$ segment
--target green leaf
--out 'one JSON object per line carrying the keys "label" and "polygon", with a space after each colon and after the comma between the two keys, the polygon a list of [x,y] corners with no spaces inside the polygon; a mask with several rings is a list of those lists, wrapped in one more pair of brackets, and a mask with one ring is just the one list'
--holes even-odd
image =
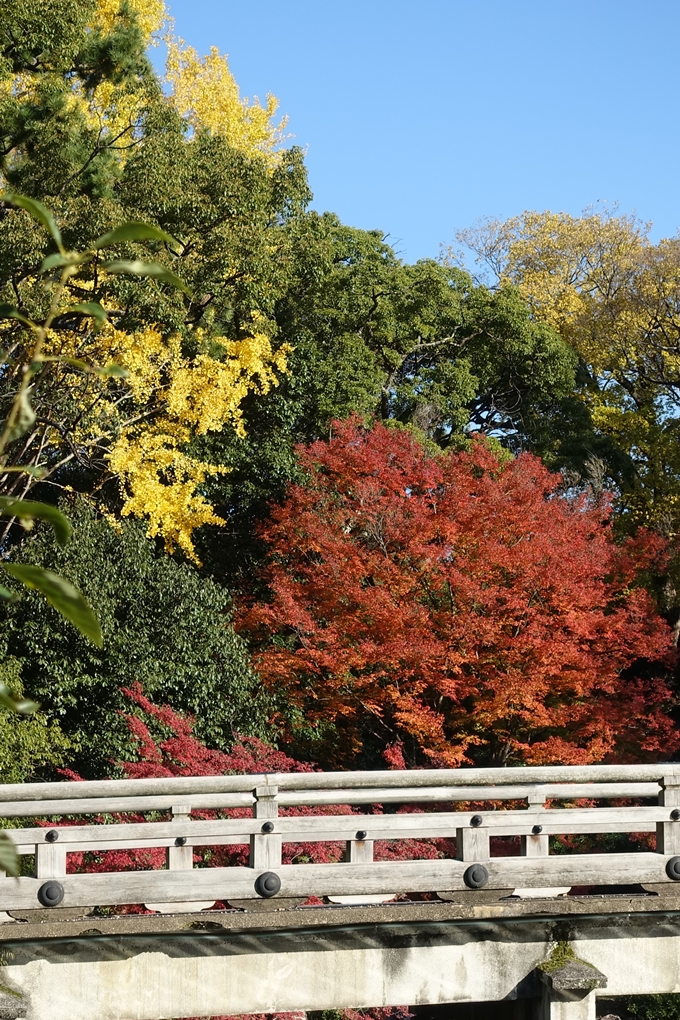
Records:
{"label": "green leaf", "polygon": [[[114,363],[111,363],[104,367],[90,364],[80,359],[62,355],[57,356],[46,356],[41,358],[41,362],[57,363],[68,364],[84,372],[92,374],[96,374],[103,377],[109,377],[113,376],[123,378],[127,378],[130,374],[128,370]],[[12,468],[3,468],[4,471],[13,470],[20,470]]]}
{"label": "green leaf", "polygon": [[103,642],[100,625],[92,610],[78,590],[67,580],[52,572],[33,565],[9,563],[3,563],[3,567],[7,573],[19,580],[28,588],[38,590],[44,594],[50,604],[75,626],[81,633],[99,647],[103,647]]}
{"label": "green leaf", "polygon": [[96,370],[99,375],[105,377],[110,377],[127,378],[130,374],[128,370],[114,363],[112,363],[102,368],[97,368]]}
{"label": "green leaf", "polygon": [[77,265],[91,260],[91,255],[72,252],[62,253],[54,253],[48,256],[44,259],[39,271],[40,273],[44,273],[56,268],[60,268],[66,266]]}
{"label": "green leaf", "polygon": [[121,225],[97,239],[92,246],[96,250],[122,242],[129,241],[156,240],[163,241],[175,247],[179,246],[178,242],[170,235],[156,227],[139,221],[131,221]]}
{"label": "green leaf", "polygon": [[15,498],[0,496],[0,514],[13,517],[17,517],[21,520],[41,519],[50,523],[54,531],[56,540],[60,545],[64,546],[70,537],[71,531],[71,526],[67,518],[54,506],[40,502],[29,501]]}
{"label": "green leaf", "polygon": [[33,328],[34,324],[29,319],[20,313],[18,309],[13,306],[6,303],[0,303],[0,318],[11,319],[16,319]]}
{"label": "green leaf", "polygon": [[19,859],[14,843],[6,833],[0,831],[0,870],[5,871],[10,877],[18,877],[20,872]]}
{"label": "green leaf", "polygon": [[42,479],[46,476],[46,471],[43,467],[30,465],[24,466],[2,466],[2,473],[15,473],[28,474],[38,479]]}
{"label": "green leaf", "polygon": [[24,697],[16,697],[8,686],[0,682],[0,708],[4,708],[20,714],[31,714],[39,708],[38,704]]}
{"label": "green leaf", "polygon": [[0,585],[0,599],[10,602],[15,602],[18,597],[16,592],[13,592],[6,588],[2,585]]}
{"label": "green leaf", "polygon": [[12,194],[4,194],[4,199],[14,205],[25,210],[34,219],[47,229],[53,238],[60,250],[63,251],[63,245],[60,231],[50,211],[40,202],[22,195]]}
{"label": "green leaf", "polygon": [[168,283],[189,294],[189,288],[182,280],[169,270],[157,263],[145,263],[139,260],[116,260],[103,265],[103,269],[112,274],[126,274],[156,278]]}
{"label": "green leaf", "polygon": [[7,442],[11,442],[23,435],[31,428],[36,419],[35,413],[30,403],[29,391],[20,391],[19,398],[19,411],[14,424],[7,437]]}
{"label": "green leaf", "polygon": [[39,363],[53,363],[68,364],[85,372],[90,372],[94,370],[88,363],[82,360],[64,355],[60,355],[56,356],[42,356]]}
{"label": "green leaf", "polygon": [[93,301],[91,302],[83,302],[70,307],[65,310],[66,313],[78,313],[87,316],[93,316],[101,326],[107,319],[107,314],[105,310],[99,302]]}

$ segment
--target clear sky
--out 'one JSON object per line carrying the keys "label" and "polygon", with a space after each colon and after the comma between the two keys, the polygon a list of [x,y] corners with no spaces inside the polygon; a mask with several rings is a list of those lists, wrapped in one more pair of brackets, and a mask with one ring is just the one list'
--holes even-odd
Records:
{"label": "clear sky", "polygon": [[305,148],[315,209],[335,211],[348,225],[383,229],[407,260],[437,256],[440,243],[451,244],[455,230],[486,216],[508,217],[530,208],[577,213],[601,200],[654,222],[653,237],[670,236],[680,228],[680,160],[679,99],[680,0],[258,0],[168,0],[178,34],[203,54],[214,44],[227,55],[243,96],[276,94],[295,142]]}

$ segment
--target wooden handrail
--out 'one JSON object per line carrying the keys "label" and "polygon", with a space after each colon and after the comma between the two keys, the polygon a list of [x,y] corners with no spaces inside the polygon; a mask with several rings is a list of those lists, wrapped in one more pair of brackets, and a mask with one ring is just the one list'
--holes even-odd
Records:
{"label": "wooden handrail", "polygon": [[[478,888],[496,889],[562,887],[577,884],[614,885],[649,882],[680,888],[680,764],[647,765],[277,774],[5,785],[0,788],[0,818],[53,818],[48,827],[27,825],[5,829],[21,855],[36,854],[35,877],[0,878],[0,911],[39,907],[52,892],[67,907],[159,902],[164,909],[180,908],[185,901],[244,900],[270,896],[376,895],[428,891],[449,895]],[[93,874],[66,874],[69,852],[167,848],[167,870]],[[550,855],[549,837],[558,835],[656,832],[656,852]],[[455,860],[445,855],[436,860],[373,861],[375,842],[440,838],[444,847],[455,846]],[[332,865],[282,865],[282,845],[301,842],[346,844],[346,862]],[[193,867],[194,848],[230,844],[250,845],[249,867]],[[411,804],[430,807],[416,812],[328,813],[329,807]],[[492,837],[521,837],[521,857],[493,857]],[[247,818],[192,819],[191,811],[236,809],[248,809]],[[125,814],[155,813],[154,821],[125,820]],[[74,815],[99,818],[96,823],[73,824]],[[323,812],[294,814],[295,807],[324,808]],[[158,821],[158,815],[172,812],[172,821]]]}
{"label": "wooden handrail", "polygon": [[400,770],[361,772],[330,772],[253,774],[249,775],[82,781],[57,783],[0,784],[0,802],[91,798],[98,797],[156,797],[180,794],[208,794],[249,792],[257,786],[273,785],[288,791],[381,789],[433,787],[510,786],[527,786],[537,784],[608,783],[658,783],[665,779],[680,781],[680,763],[663,763],[654,765],[610,765],[440,769],[436,770]]}

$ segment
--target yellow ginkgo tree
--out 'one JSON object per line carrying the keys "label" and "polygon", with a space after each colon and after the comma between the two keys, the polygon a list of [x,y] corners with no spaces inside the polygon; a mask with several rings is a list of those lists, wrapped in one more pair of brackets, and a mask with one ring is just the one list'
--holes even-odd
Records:
{"label": "yellow ginkgo tree", "polygon": [[[589,209],[581,216],[548,212],[528,212],[504,222],[490,220],[460,233],[459,238],[502,283],[514,285],[529,304],[536,318],[550,324],[574,347],[581,361],[579,400],[587,408],[593,436],[605,439],[611,452],[605,470],[618,494],[623,526],[650,525],[673,537],[680,529],[680,237],[651,242],[650,225],[614,209]],[[594,445],[586,436],[583,457],[592,456]]]}
{"label": "yellow ginkgo tree", "polygon": [[[248,394],[266,393],[286,369],[287,345],[278,343],[274,309],[287,269],[286,216],[308,196],[300,156],[281,147],[283,125],[274,123],[276,100],[269,96],[265,106],[241,98],[226,59],[213,50],[206,59],[170,36],[166,89],[151,69],[144,49],[168,24],[162,0],[74,0],[72,7],[34,12],[26,0],[12,0],[18,7],[12,37],[25,33],[25,60],[0,63],[0,135],[7,138],[0,179],[9,194],[0,220],[0,298],[19,312],[0,326],[0,343],[18,357],[3,375],[0,388],[10,395],[31,336],[26,321],[39,321],[63,257],[22,208],[13,208],[9,195],[27,189],[60,221],[66,251],[90,252],[76,260],[63,288],[66,309],[53,316],[44,338],[44,356],[54,359],[54,372],[38,372],[30,390],[34,417],[26,431],[8,445],[0,475],[0,491],[10,498],[25,497],[36,484],[78,488],[111,512],[144,518],[150,535],[196,560],[192,534],[202,525],[223,523],[206,495],[206,479],[226,469],[196,452],[197,440],[227,428],[244,433],[243,403]],[[139,234],[115,229],[128,223],[152,223],[159,233],[142,247]],[[81,364],[118,364],[125,373],[111,376],[81,371]],[[112,255],[104,272],[97,238],[112,235]],[[71,310],[94,302],[103,310],[95,318]],[[123,54],[120,68],[111,68],[102,55]],[[24,127],[29,111],[35,125],[27,135]],[[31,469],[19,475],[12,469],[20,464]],[[40,50],[40,75],[32,55]]]}

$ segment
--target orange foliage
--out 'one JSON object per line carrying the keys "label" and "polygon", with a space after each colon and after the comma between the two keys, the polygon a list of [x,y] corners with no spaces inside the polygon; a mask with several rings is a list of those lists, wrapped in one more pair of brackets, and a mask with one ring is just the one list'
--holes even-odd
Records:
{"label": "orange foliage", "polygon": [[265,682],[297,704],[308,726],[336,726],[329,764],[354,767],[369,738],[373,755],[403,740],[408,762],[452,766],[468,763],[584,763],[668,755],[679,743],[665,710],[671,696],[663,678],[671,657],[670,633],[644,588],[635,585],[644,570],[664,559],[662,541],[646,533],[620,546],[614,539],[608,504],[587,498],[569,499],[559,492],[560,476],[548,473],[537,458],[524,454],[509,462],[498,457],[484,440],[474,441],[469,452],[431,455],[408,433],[378,425],[368,430],[356,419],[333,425],[333,439],[298,450],[308,483],[294,486],[261,531],[272,552],[266,575],[270,599],[242,609],[239,625],[257,647],[255,662]]}

